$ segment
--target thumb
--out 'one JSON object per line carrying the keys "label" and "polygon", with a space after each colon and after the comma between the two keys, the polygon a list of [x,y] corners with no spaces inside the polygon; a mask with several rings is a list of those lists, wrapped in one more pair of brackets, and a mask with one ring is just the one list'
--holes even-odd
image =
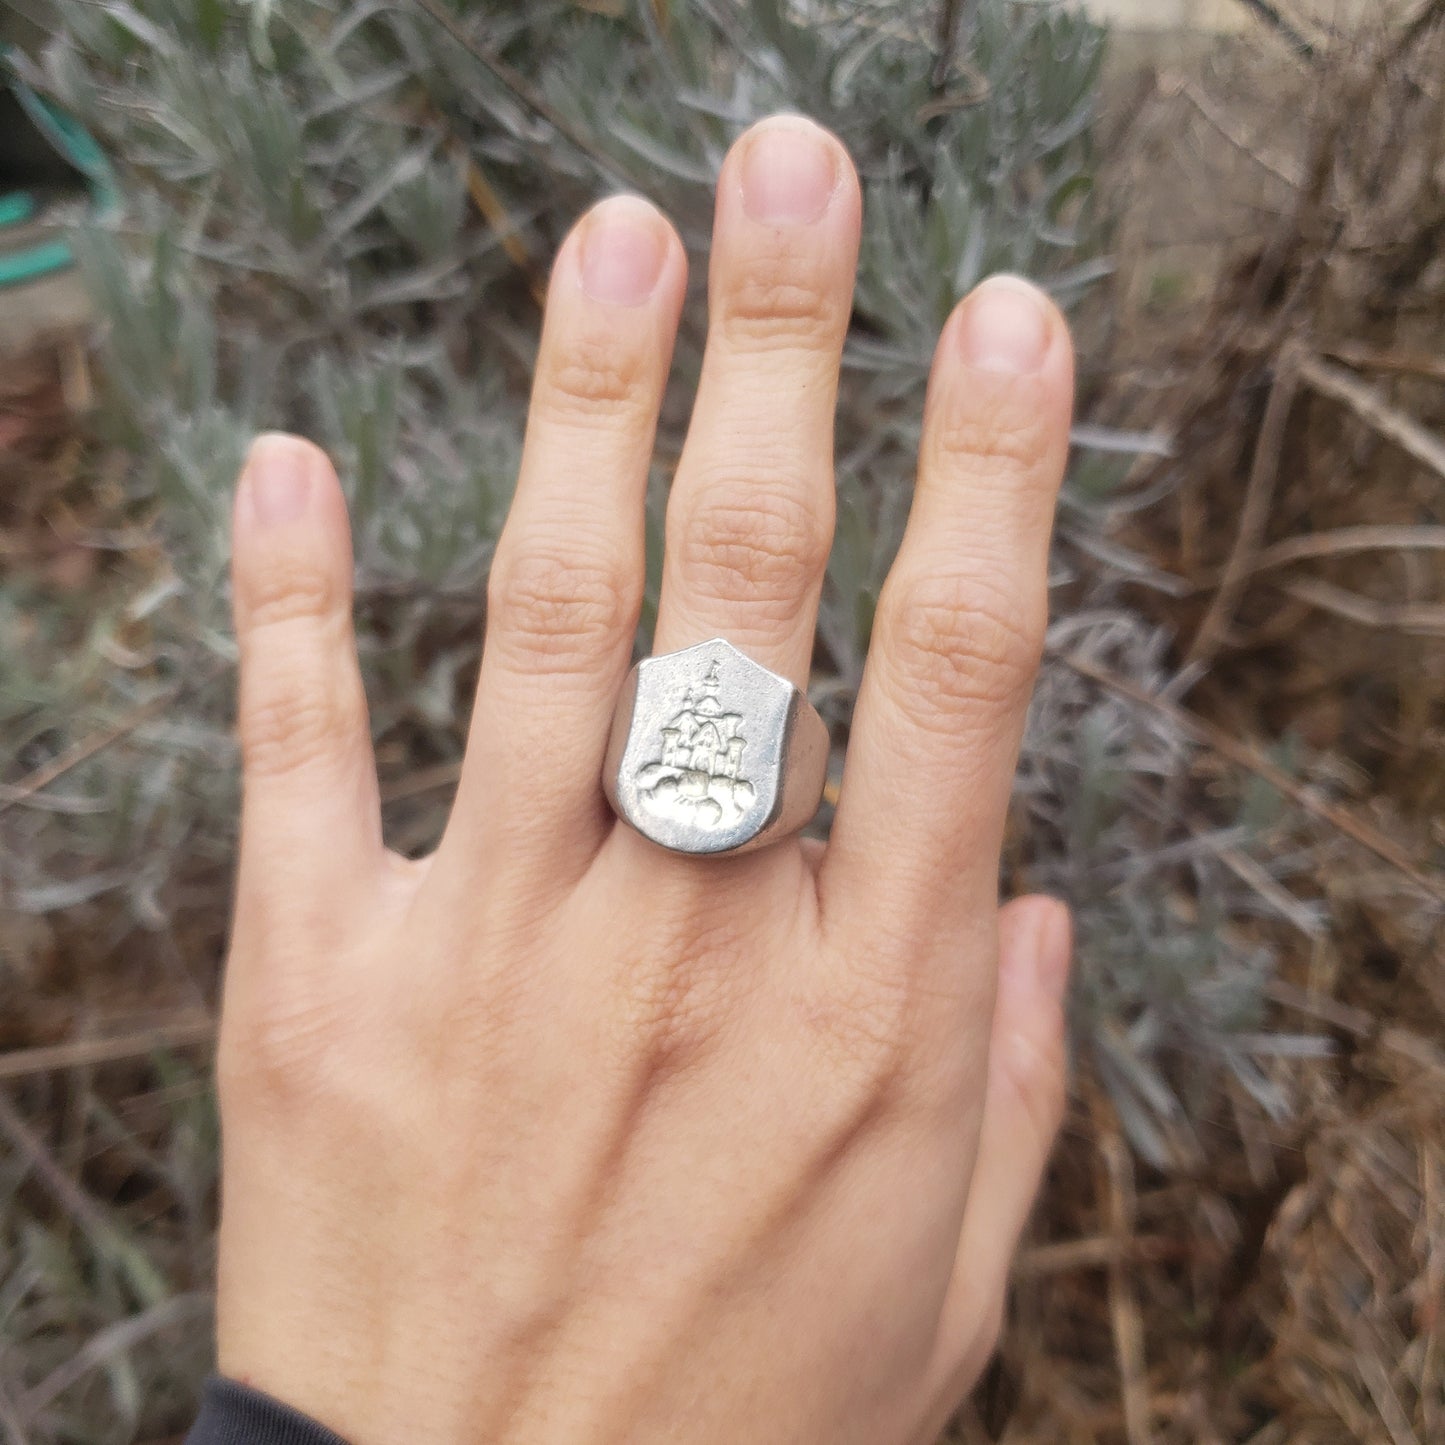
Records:
{"label": "thumb", "polygon": [[1072,952],[1072,926],[1068,906],[1044,895],[1016,899],[999,912],[999,976],[991,1035],[985,1102],[978,1151],[954,1269],[940,1327],[935,1436],[970,1389],[992,1353],[1000,1330],[1011,1262],[1036,1197],[1063,1114],[1066,1098],[1065,996]]}

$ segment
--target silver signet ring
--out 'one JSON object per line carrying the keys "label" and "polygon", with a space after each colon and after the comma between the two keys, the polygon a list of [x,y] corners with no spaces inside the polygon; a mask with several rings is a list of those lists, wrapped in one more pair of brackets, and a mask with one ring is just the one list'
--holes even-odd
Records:
{"label": "silver signet ring", "polygon": [[633,668],[618,700],[606,757],[603,789],[616,814],[632,827],[664,848],[690,854],[738,853],[771,843],[802,828],[817,811],[826,775],[830,741],[824,721],[798,688],[719,638],[668,654],[644,659]]}

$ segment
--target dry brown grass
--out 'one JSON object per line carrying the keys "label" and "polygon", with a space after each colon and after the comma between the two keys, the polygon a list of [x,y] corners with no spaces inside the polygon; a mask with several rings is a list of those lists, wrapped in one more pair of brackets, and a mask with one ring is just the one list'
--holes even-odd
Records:
{"label": "dry brown grass", "polygon": [[[1445,883],[1445,481],[1434,449],[1445,429],[1445,5],[1426,4],[1408,49],[1387,41],[1306,63],[1280,47],[1229,45],[1119,77],[1114,182],[1124,194],[1123,271],[1099,310],[1102,364],[1084,380],[1092,412],[1119,425],[1165,427],[1178,437],[1180,478],[1166,505],[1142,511],[1123,539],[1147,554],[1169,586],[1139,592],[1139,604],[1173,625],[1199,673],[1184,705],[1206,728],[1194,783],[1199,794],[1288,735],[1322,758],[1332,788],[1308,821],[1323,843],[1308,887],[1331,908],[1327,932],[1264,924],[1289,960],[1274,1000],[1286,1025],[1330,1035],[1335,1056],[1276,1065],[1298,1106],[1287,1125],[1272,1124],[1242,1095],[1194,1122],[1199,1158],[1167,1178],[1133,1159],[1102,1093],[1084,1076],[1018,1276],[1011,1325],[998,1361],[952,1433],[958,1441],[1303,1444],[1445,1441],[1445,938],[1437,892]],[[24,1441],[30,1418],[59,1404],[77,1419],[109,1404],[115,1369],[161,1391],[188,1377],[210,1257],[215,1128],[194,1046],[210,1029],[203,983],[214,967],[214,936],[185,964],[167,956],[126,961],[131,998],[108,992],[104,937],[58,939],[32,920],[0,919],[7,954],[30,970],[25,1006],[0,1024],[0,1202],[20,1193],[56,1225],[0,1283],[0,1325],[31,1340],[24,1391],[10,1390],[0,1357],[0,1435]],[[123,1337],[103,1326],[106,1293],[153,1296]],[[7,1317],[36,1270],[52,1271],[41,1316]],[[20,527],[31,504],[15,489],[0,524]]]}
{"label": "dry brown grass", "polygon": [[1109,419],[1169,430],[1180,444],[1180,483],[1167,506],[1143,511],[1128,536],[1165,578],[1141,603],[1176,627],[1195,678],[1181,701],[1206,727],[1202,776],[1236,770],[1241,755],[1290,735],[1328,761],[1332,794],[1304,799],[1339,840],[1312,874],[1310,893],[1331,906],[1328,932],[1278,930],[1289,963],[1275,996],[1282,1018],[1333,1036],[1335,1057],[1280,1065],[1298,1107],[1288,1126],[1271,1125],[1239,1099],[1198,1124],[1204,1154],[1185,1178],[1162,1179],[1131,1162],[1109,1110],[1085,1078],[1018,1276],[1015,1313],[998,1365],[955,1431],[959,1441],[1426,1445],[1445,1436],[1445,931],[1440,900],[1445,861],[1445,24],[1445,5],[1421,5],[1407,42],[1381,33],[1308,61],[1261,43],[1164,56],[1125,79],[1113,181],[1127,191],[1123,270],[1107,308],[1111,359],[1088,383]]}

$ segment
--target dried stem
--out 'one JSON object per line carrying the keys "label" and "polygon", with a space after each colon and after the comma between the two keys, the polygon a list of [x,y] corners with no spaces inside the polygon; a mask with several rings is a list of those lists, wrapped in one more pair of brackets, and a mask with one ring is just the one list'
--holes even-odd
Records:
{"label": "dried stem", "polygon": [[1272,762],[1209,721],[1084,659],[1052,648],[1049,653],[1066,666],[1115,693],[1168,718],[1194,742],[1211,749],[1229,761],[1259,777],[1306,812],[1335,829],[1394,868],[1431,899],[1445,905],[1445,880],[1426,873],[1401,847],[1347,811],[1324,801]]}
{"label": "dried stem", "polygon": [[1128,1445],[1153,1445],[1152,1406],[1149,1398],[1142,1318],[1125,1260],[1135,1226],[1135,1197],[1132,1158],[1109,1107],[1100,1097],[1094,1109],[1099,1160],[1098,1187],[1114,1251],[1108,1263],[1109,1304]]}
{"label": "dried stem", "polygon": [[1316,391],[1348,406],[1361,420],[1445,480],[1445,440],[1390,403],[1378,389],[1364,382],[1345,369],[1316,357],[1301,358],[1299,376]]}
{"label": "dried stem", "polygon": [[1445,605],[1424,603],[1414,604],[1381,601],[1362,596],[1317,578],[1301,578],[1272,584],[1288,595],[1319,610],[1366,627],[1398,632],[1410,636],[1445,637]]}
{"label": "dried stem", "polygon": [[1318,53],[1314,44],[1268,0],[1237,0],[1242,6],[1260,20],[1274,33],[1286,41],[1293,50],[1303,58],[1313,61]]}
{"label": "dried stem", "polygon": [[1257,444],[1238,529],[1215,596],[1188,650],[1185,664],[1200,668],[1207,666],[1224,639],[1261,547],[1274,495],[1287,425],[1298,393],[1301,355],[1296,347],[1287,343],[1278,354],[1273,382]]}
{"label": "dried stem", "polygon": [[188,1014],[179,1018],[160,1020],[143,1030],[107,1038],[79,1039],[51,1045],[0,1053],[0,1080],[18,1078],[55,1070],[64,1070],[143,1057],[159,1049],[179,1049],[207,1044],[215,1037],[215,1020],[205,1016]]}
{"label": "dried stem", "polygon": [[93,1336],[72,1356],[57,1367],[17,1402],[17,1412],[22,1422],[30,1421],[87,1373],[166,1328],[206,1317],[213,1310],[213,1296],[208,1292],[196,1291],[173,1296],[136,1315],[121,1319],[105,1327]]}
{"label": "dried stem", "polygon": [[638,189],[645,189],[643,183],[560,113],[523,75],[491,50],[470,36],[451,13],[437,0],[411,0],[522,104],[593,162],[602,173],[614,181]]}

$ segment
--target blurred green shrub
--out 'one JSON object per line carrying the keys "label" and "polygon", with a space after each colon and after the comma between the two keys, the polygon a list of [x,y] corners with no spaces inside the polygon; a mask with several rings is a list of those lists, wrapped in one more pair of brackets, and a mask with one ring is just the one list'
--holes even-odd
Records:
{"label": "blurred green shrub", "polygon": [[[299,429],[333,451],[351,496],[358,567],[358,613],[376,731],[396,772],[458,757],[478,649],[485,570],[511,491],[537,329],[535,294],[548,257],[581,208],[619,185],[645,192],[673,215],[698,262],[706,249],[713,177],[729,143],[750,121],[779,107],[806,110],[842,134],[864,177],[866,228],[838,424],[839,525],[820,622],[815,697],[837,723],[847,724],[877,596],[906,515],[929,352],[948,309],[986,273],[1027,272],[1069,306],[1109,269],[1095,208],[1093,132],[1105,38],[1093,23],[1057,4],[992,0],[958,7],[853,1],[828,7],[758,3],[465,5],[437,16],[418,0],[61,0],[62,25],[34,75],[104,140],[129,180],[126,220],[81,238],[84,269],[104,325],[105,431],[125,456],[130,590],[109,593],[81,630],[5,596],[0,604],[1,721],[14,745],[10,783],[97,732],[140,716],[123,738],[67,772],[47,808],[8,808],[0,885],[10,908],[54,911],[101,897],[145,928],[166,929],[204,862],[222,873],[231,848],[236,778],[230,724],[226,514],[238,463],[257,429]],[[1231,1030],[1257,1035],[1267,961],[1230,942],[1224,922],[1249,903],[1216,854],[1157,809],[1156,786],[1181,773],[1189,750],[1165,723],[1046,666],[1020,773],[1030,878],[1055,885],[1080,907],[1082,1021],[1117,1086],[1141,1107],[1134,1139],[1162,1162],[1171,1152],[1148,1118],[1183,1113],[1150,1061],[1167,1046],[1218,1061]],[[1158,442],[1084,427],[1062,515],[1055,573],[1072,602],[1054,640],[1150,688],[1166,682],[1164,641],[1118,605],[1119,549],[1105,545],[1121,463]],[[677,455],[703,338],[703,264],[696,264],[650,505],[655,564],[669,458]],[[434,797],[393,822],[403,846],[424,847],[441,818]],[[1180,887],[1195,921],[1186,927],[1170,909]]]}
{"label": "blurred green shrub", "polygon": [[[536,287],[564,230],[592,199],[621,185],[646,193],[673,215],[696,261],[650,503],[654,573],[670,458],[677,455],[700,356],[711,184],[728,143],[754,118],[778,108],[805,110],[839,132],[856,157],[866,192],[865,235],[837,428],[839,524],[820,621],[814,696],[835,724],[847,724],[878,594],[908,506],[929,352],[950,306],[987,272],[1027,272],[1070,306],[1109,270],[1094,198],[1094,125],[1104,39],[1093,23],[1047,0],[951,4],[702,0],[464,4],[446,12],[465,44],[418,0],[59,0],[61,26],[31,75],[102,139],[126,176],[128,213],[113,229],[83,236],[83,265],[103,324],[104,454],[120,456],[126,526],[104,543],[120,554],[107,585],[77,605],[0,588],[0,905],[165,936],[199,916],[220,934],[235,813],[226,568],[228,500],[245,446],[259,428],[297,429],[331,449],[351,496],[358,570],[357,611],[375,728],[390,782],[459,757],[479,646],[485,570],[512,488],[537,329]],[[1189,1154],[1191,1100],[1227,1070],[1269,1110],[1284,1106],[1258,1060],[1279,1045],[1261,1033],[1270,960],[1234,922],[1261,905],[1221,859],[1257,835],[1254,822],[1195,837],[1178,799],[1190,748],[1174,726],[1051,661],[1041,679],[1018,777],[1021,841],[1010,875],[1068,896],[1080,915],[1076,1027],[1138,1148],[1159,1165]],[[1158,443],[1083,427],[1061,517],[1053,578],[1068,603],[1051,643],[1149,691],[1168,683],[1167,641],[1120,602],[1130,559],[1108,538],[1130,456]],[[443,799],[423,792],[388,810],[393,840],[419,850],[439,831]],[[14,787],[61,758],[73,763],[53,785],[21,799]]]}

